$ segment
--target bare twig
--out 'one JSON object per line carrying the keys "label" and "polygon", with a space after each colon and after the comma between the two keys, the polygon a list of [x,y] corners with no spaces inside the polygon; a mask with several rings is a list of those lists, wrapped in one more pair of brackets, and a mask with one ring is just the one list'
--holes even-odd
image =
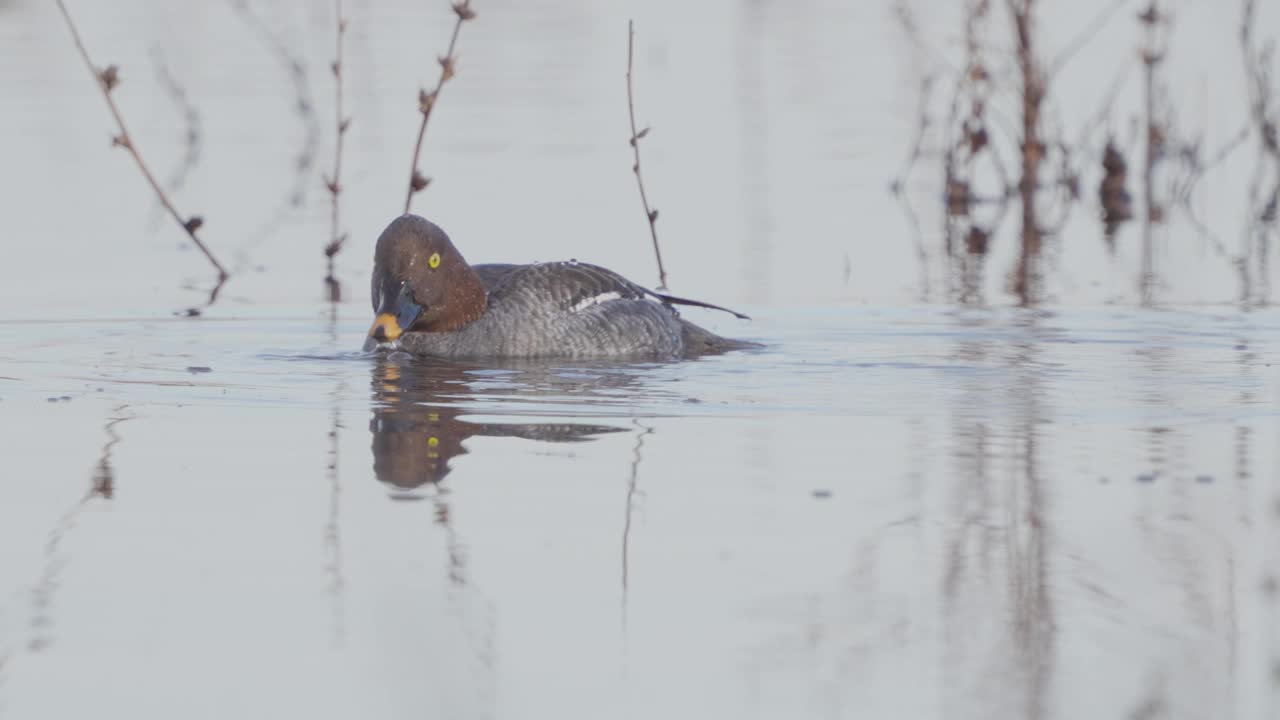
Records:
{"label": "bare twig", "polygon": [[1150,0],[1148,6],[1137,18],[1144,27],[1145,42],[1141,55],[1144,71],[1144,111],[1146,124],[1144,161],[1142,178],[1144,203],[1142,265],[1140,284],[1141,298],[1145,305],[1154,302],[1154,287],[1156,279],[1153,226],[1164,221],[1164,210],[1154,195],[1154,179],[1156,166],[1164,158],[1168,136],[1166,124],[1158,121],[1156,117],[1156,72],[1164,57],[1164,49],[1160,45],[1157,28],[1167,20],[1159,7],[1158,0]]}
{"label": "bare twig", "polygon": [[1248,303],[1251,292],[1252,284],[1247,257],[1230,252],[1226,247],[1224,242],[1203,222],[1195,211],[1193,206],[1188,200],[1183,206],[1185,216],[1201,237],[1217,255],[1227,261],[1236,272],[1240,288],[1240,303]]}
{"label": "bare twig", "polygon": [[100,69],[94,65],[84,45],[77,28],[63,0],[57,0],[57,4],[66,22],[78,50],[87,68],[94,77],[120,132],[112,140],[113,144],[127,150],[164,207],[218,272],[218,281],[211,294],[210,303],[216,298],[218,292],[230,275],[198,236],[197,232],[204,220],[196,214],[185,219],[175,207],[144,161],[128,131],[121,113],[114,100],[112,92],[119,82],[118,66],[113,65]]}
{"label": "bare twig", "polygon": [[185,89],[171,70],[159,48],[155,48],[152,53],[155,65],[157,79],[164,88],[182,114],[185,122],[185,129],[183,133],[184,153],[180,162],[169,176],[165,184],[170,192],[176,192],[184,186],[186,179],[199,162],[201,154],[202,123],[198,108],[191,102]]}
{"label": "bare twig", "polygon": [[[1260,150],[1249,190],[1249,207],[1250,223],[1245,229],[1244,258],[1248,259],[1257,256],[1259,282],[1258,301],[1262,305],[1268,303],[1268,290],[1270,245],[1276,235],[1276,224],[1280,216],[1280,109],[1274,106],[1272,69],[1275,47],[1274,40],[1264,43],[1260,49],[1253,34],[1257,9],[1256,0],[1244,0],[1240,36],[1241,47],[1244,58],[1251,118],[1259,139]],[[1267,174],[1271,174],[1271,182],[1266,182]]]}
{"label": "bare twig", "polygon": [[303,126],[302,143],[295,160],[293,186],[281,205],[258,233],[259,238],[274,234],[275,229],[286,220],[291,210],[303,206],[306,200],[306,194],[313,181],[311,172],[315,164],[321,137],[321,128],[308,76],[308,65],[304,54],[293,48],[273,29],[272,25],[252,8],[247,0],[229,0],[232,6],[270,49],[289,76],[294,92],[292,100],[295,113]]}
{"label": "bare twig", "polygon": [[954,71],[958,70],[939,49],[926,42],[923,37],[915,18],[915,14],[908,0],[895,0],[893,11],[900,26],[913,46],[923,53],[929,56],[929,60],[938,68]]}
{"label": "bare twig", "polygon": [[1035,304],[1038,290],[1038,262],[1042,241],[1042,231],[1037,212],[1037,193],[1041,163],[1045,156],[1045,146],[1040,134],[1042,104],[1047,92],[1047,79],[1035,54],[1034,45],[1034,20],[1035,0],[1007,0],[1014,31],[1018,65],[1022,80],[1021,177],[1018,185],[1021,198],[1022,220],[1022,246],[1014,277],[1014,291],[1023,305]]}
{"label": "bare twig", "polygon": [[1095,131],[1104,124],[1108,124],[1107,133],[1108,140],[1112,138],[1113,134],[1109,125],[1116,101],[1122,90],[1126,87],[1130,73],[1133,67],[1133,62],[1125,62],[1118,69],[1092,120],[1084,126],[1079,141],[1082,146],[1089,134]]}
{"label": "bare twig", "polygon": [[1171,199],[1179,205],[1186,207],[1190,202],[1195,189],[1205,176],[1228,159],[1250,136],[1251,126],[1246,123],[1228,138],[1207,161],[1202,161],[1198,152],[1199,142],[1182,148],[1180,153],[1187,168],[1185,178],[1173,184]]}
{"label": "bare twig", "polygon": [[1080,172],[1074,163],[1075,156],[1072,149],[1062,137],[1064,133],[1060,130],[1056,135],[1057,141],[1053,143],[1053,149],[1056,153],[1057,167],[1050,186],[1055,192],[1059,200],[1057,217],[1053,220],[1044,223],[1044,233],[1050,236],[1056,236],[1065,228],[1080,197]]}
{"label": "bare twig", "polygon": [[667,286],[667,278],[663,264],[656,229],[656,220],[658,216],[658,209],[650,207],[643,182],[640,163],[639,140],[646,136],[651,128],[637,129],[634,105],[632,76],[633,68],[634,22],[629,20],[628,26],[627,65],[626,82],[631,135],[629,141],[633,151],[634,158],[633,171],[636,177],[642,203],[650,228],[651,236],[659,273],[659,290],[665,290]]}
{"label": "bare twig", "polygon": [[342,160],[345,136],[352,120],[344,115],[343,96],[343,41],[347,26],[347,20],[343,13],[342,0],[335,0],[336,26],[336,50],[335,59],[331,65],[335,81],[336,94],[335,113],[335,153],[333,176],[323,178],[331,198],[331,231],[330,240],[324,250],[327,261],[327,274],[325,280],[330,302],[337,302],[341,300],[341,286],[335,274],[335,257],[344,245],[347,235],[340,232],[340,205]]}
{"label": "bare twig", "polygon": [[897,197],[901,195],[909,176],[915,165],[924,153],[924,142],[931,125],[931,118],[928,112],[928,105],[935,79],[935,75],[927,75],[921,80],[919,107],[916,133],[907,158],[902,169],[899,174],[890,184],[890,192]]}
{"label": "bare twig", "polygon": [[890,192],[898,199],[911,228],[920,270],[921,300],[927,302],[930,295],[929,255],[917,215],[909,197],[905,192],[906,183],[915,164],[924,153],[924,141],[932,122],[929,112],[929,99],[935,78],[932,74],[924,78],[921,83],[918,115],[917,132],[907,159],[900,174],[890,185]]}
{"label": "bare twig", "polygon": [[292,183],[267,216],[237,249],[233,262],[233,271],[239,273],[252,266],[250,256],[266,243],[281,237],[280,228],[289,222],[304,205],[315,181],[313,170],[316,166],[321,144],[322,124],[317,110],[309,73],[309,58],[297,46],[296,42],[291,42],[248,0],[227,0],[228,4],[269,51],[288,78],[292,91],[291,97],[279,92],[276,97],[287,101],[301,126],[298,147],[292,163]]}
{"label": "bare twig", "polygon": [[1096,36],[1112,17],[1131,0],[1114,0],[1111,4],[1101,10],[1067,45],[1053,60],[1049,74],[1051,78],[1064,68],[1071,58],[1096,37]]}
{"label": "bare twig", "polygon": [[409,183],[404,210],[406,214],[410,211],[413,195],[426,187],[431,180],[419,171],[418,165],[422,144],[430,117],[444,85],[455,75],[457,67],[455,51],[456,43],[463,23],[476,17],[475,11],[470,8],[470,0],[460,0],[451,4],[457,19],[452,32],[446,55],[437,59],[442,69],[435,88],[429,94],[424,88],[419,91],[419,107],[422,117],[414,149]]}
{"label": "bare twig", "polygon": [[[988,250],[992,226],[986,225],[976,212],[980,206],[994,207],[994,218],[1002,217],[1010,195],[1008,175],[998,145],[1002,135],[992,132],[990,121],[995,109],[991,101],[996,87],[983,40],[991,13],[991,0],[969,0],[964,17],[964,66],[955,74],[954,91],[944,125],[943,161],[944,189],[943,238],[950,275],[952,296],[960,303],[979,302],[982,279],[982,266]],[[983,189],[977,187],[980,178],[979,163],[983,157],[987,157],[998,182],[998,187]]]}
{"label": "bare twig", "polygon": [[1247,86],[1251,117],[1257,126],[1264,152],[1280,160],[1280,131],[1270,116],[1272,95],[1270,80],[1269,62],[1274,51],[1274,45],[1266,45],[1261,49],[1256,48],[1253,33],[1257,5],[1256,0],[1244,0],[1243,15],[1241,30],[1241,45],[1244,56],[1246,73],[1249,81]]}
{"label": "bare twig", "polygon": [[920,277],[920,302],[928,303],[931,295],[930,270],[930,260],[923,233],[919,219],[909,197],[904,194],[898,196],[899,203],[910,228],[919,267]]}

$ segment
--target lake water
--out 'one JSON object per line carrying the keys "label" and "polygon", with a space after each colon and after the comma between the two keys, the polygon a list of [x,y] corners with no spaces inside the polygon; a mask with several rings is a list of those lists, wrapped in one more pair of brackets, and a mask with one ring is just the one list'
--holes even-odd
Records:
{"label": "lake water", "polygon": [[[637,19],[638,112],[655,130],[641,144],[673,292],[734,306],[754,319],[690,310],[687,317],[762,348],[674,363],[445,363],[361,354],[373,238],[401,208],[417,86],[430,81],[452,17],[444,4],[350,2],[347,91],[353,129],[344,162],[342,304],[321,301],[329,205],[318,175],[332,164],[331,6],[232,2],[71,4],[92,54],[123,69],[118,96],[136,139],[185,210],[205,215],[204,238],[235,272],[216,303],[204,308],[210,276],[110,139],[109,118],[50,3],[0,1],[0,46],[22,62],[0,63],[4,260],[0,264],[0,717],[759,718],[1273,718],[1280,714],[1280,314],[1257,293],[1242,306],[1234,267],[1184,222],[1159,233],[1157,301],[1141,308],[1139,231],[1126,227],[1109,250],[1088,206],[1077,211],[1052,251],[1043,305],[1015,308],[1006,286],[1015,233],[997,234],[975,305],[951,304],[936,201],[939,173],[925,161],[906,182],[920,234],[887,189],[912,144],[921,75],[961,37],[955,18],[914,5],[928,51],[905,40],[892,3],[475,2],[481,18],[463,29],[460,68],[429,129],[423,170],[436,179],[414,206],[442,223],[472,262],[582,258],[651,284],[656,276],[632,176],[623,80],[627,17]],[[1238,130],[1242,94],[1235,22],[1209,4],[1177,4],[1169,71],[1211,147]],[[1252,158],[1247,147],[1224,162],[1196,202],[1230,253],[1238,241]],[[1063,93],[1095,108],[1088,78],[1132,53],[1139,32],[1125,9],[1062,72]],[[1059,49],[1111,3],[1047,4],[1046,35]]]}

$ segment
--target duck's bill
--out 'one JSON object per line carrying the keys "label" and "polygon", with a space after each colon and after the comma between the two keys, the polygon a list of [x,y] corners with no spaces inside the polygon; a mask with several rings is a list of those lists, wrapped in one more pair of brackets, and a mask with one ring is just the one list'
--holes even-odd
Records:
{"label": "duck's bill", "polygon": [[396,293],[384,292],[373,324],[368,332],[368,339],[365,344],[365,349],[369,350],[380,344],[391,343],[395,341],[419,319],[424,309],[413,300],[411,291],[406,283],[402,283]]}
{"label": "duck's bill", "polygon": [[385,312],[377,315],[368,333],[369,340],[379,343],[393,342],[403,334],[403,328],[395,316]]}
{"label": "duck's bill", "polygon": [[403,327],[394,315],[386,313],[379,313],[376,318],[368,333],[362,349],[365,352],[370,352],[382,347],[393,347],[395,342],[403,333]]}

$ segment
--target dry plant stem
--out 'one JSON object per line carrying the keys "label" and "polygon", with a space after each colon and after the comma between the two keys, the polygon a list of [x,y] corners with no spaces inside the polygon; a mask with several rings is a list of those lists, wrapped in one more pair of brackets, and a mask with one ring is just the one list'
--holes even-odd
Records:
{"label": "dry plant stem", "polygon": [[1050,77],[1054,76],[1066,66],[1072,57],[1092,41],[1113,16],[1124,6],[1128,4],[1131,0],[1114,0],[1112,3],[1098,12],[1085,28],[1068,43],[1065,49],[1058,54],[1053,61],[1049,73]]}
{"label": "dry plant stem", "polygon": [[931,119],[928,113],[928,104],[935,78],[932,74],[922,79],[921,84],[918,116],[916,132],[910,151],[902,169],[897,177],[891,182],[890,190],[896,197],[901,195],[911,171],[924,153],[924,143],[931,125]]}
{"label": "dry plant stem", "polygon": [[[1260,150],[1249,192],[1250,225],[1246,227],[1243,254],[1246,268],[1250,258],[1257,256],[1259,281],[1258,302],[1264,305],[1268,300],[1268,288],[1270,243],[1280,211],[1280,112],[1273,106],[1274,86],[1270,67],[1274,56],[1274,40],[1260,48],[1255,45],[1254,31],[1257,8],[1257,0],[1244,0],[1240,38],[1249,90],[1250,116],[1259,137]],[[1271,166],[1272,181],[1268,187],[1264,186],[1268,161]]]}
{"label": "dry plant stem", "polygon": [[409,214],[413,195],[426,187],[430,180],[419,172],[418,165],[423,141],[430,117],[444,85],[454,76],[456,69],[456,61],[455,50],[458,37],[463,23],[474,18],[476,14],[470,7],[470,0],[461,0],[451,5],[457,18],[451,36],[446,55],[437,59],[442,68],[435,89],[429,93],[421,89],[419,96],[419,107],[422,117],[413,152],[410,177],[407,192],[404,212]]}
{"label": "dry plant stem", "polygon": [[1145,142],[1142,189],[1144,206],[1142,235],[1143,239],[1140,284],[1140,295],[1144,304],[1153,303],[1155,278],[1153,225],[1161,218],[1161,210],[1157,207],[1154,192],[1155,167],[1162,152],[1161,141],[1163,133],[1155,118],[1156,70],[1163,54],[1156,46],[1157,25],[1163,19],[1156,0],[1151,0],[1147,8],[1139,16],[1139,21],[1144,25],[1145,45],[1142,53],[1144,90]]}
{"label": "dry plant stem", "polygon": [[921,302],[927,302],[931,294],[931,288],[929,268],[930,260],[919,221],[910,199],[905,192],[906,183],[914,166],[924,153],[925,136],[933,123],[929,114],[929,101],[935,76],[930,75],[922,79],[918,112],[917,134],[905,164],[899,176],[891,182],[890,191],[898,200],[910,225],[920,270],[921,294]]}
{"label": "dry plant stem", "polygon": [[924,54],[929,56],[929,60],[935,65],[946,70],[957,71],[944,52],[925,42],[922,36],[909,0],[895,0],[893,11],[901,27],[911,44]]}
{"label": "dry plant stem", "polygon": [[634,22],[629,20],[628,27],[628,43],[626,83],[631,134],[630,141],[634,157],[633,171],[636,177],[642,203],[649,225],[651,237],[659,272],[659,281],[658,290],[667,290],[667,277],[662,260],[656,229],[657,210],[650,207],[643,182],[640,161],[639,142],[649,131],[649,127],[638,131],[635,118],[632,75],[633,67]]}
{"label": "dry plant stem", "polygon": [[1175,195],[1179,202],[1184,204],[1188,202],[1197,183],[1207,174],[1219,166],[1235,152],[1250,136],[1251,126],[1246,123],[1226,140],[1210,158],[1209,160],[1194,167],[1190,176]]}
{"label": "dry plant stem", "polygon": [[[1089,148],[1091,136],[1095,133],[1105,124],[1109,124],[1117,97],[1127,84],[1128,76],[1132,69],[1132,63],[1124,63],[1119,69],[1110,84],[1097,110],[1089,122],[1083,126],[1076,141],[1076,148]],[[1108,127],[1107,138],[1111,139],[1112,135],[1111,131]]]}
{"label": "dry plant stem", "polygon": [[1256,13],[1256,0],[1245,0],[1241,32],[1241,43],[1246,65],[1250,106],[1250,114],[1259,134],[1263,152],[1275,160],[1280,166],[1280,130],[1277,126],[1276,118],[1270,117],[1272,94],[1271,77],[1267,63],[1273,53],[1270,48],[1258,49],[1254,45],[1253,29]]}
{"label": "dry plant stem", "polygon": [[294,166],[294,184],[287,196],[284,204],[259,232],[263,234],[271,234],[285,220],[290,208],[298,208],[305,204],[306,194],[312,182],[311,171],[316,162],[321,134],[321,124],[315,109],[308,77],[308,65],[305,55],[294,49],[279,36],[270,23],[255,11],[248,0],[228,0],[229,4],[242,16],[243,21],[257,33],[275,56],[289,77],[294,91],[291,106],[303,126],[302,141]]}
{"label": "dry plant stem", "polygon": [[344,116],[343,93],[343,42],[347,24],[343,11],[342,0],[335,0],[336,26],[336,42],[335,59],[331,66],[335,81],[336,100],[335,105],[335,125],[336,131],[334,168],[333,175],[326,179],[326,186],[330,193],[331,201],[331,233],[330,240],[324,251],[327,261],[327,274],[325,280],[331,303],[341,300],[341,289],[335,274],[335,256],[342,248],[346,238],[340,231],[340,205],[342,161],[345,135],[350,125],[350,119]]}
{"label": "dry plant stem", "polygon": [[1013,20],[1016,42],[1017,60],[1022,82],[1021,175],[1019,189],[1022,208],[1022,248],[1015,274],[1014,291],[1023,305],[1035,304],[1036,265],[1040,252],[1042,236],[1037,213],[1036,198],[1041,162],[1044,156],[1044,144],[1040,137],[1040,119],[1046,81],[1034,52],[1034,20],[1035,0],[1008,0],[1009,13]]}
{"label": "dry plant stem", "polygon": [[186,91],[167,65],[158,49],[153,51],[157,78],[183,116],[186,126],[183,136],[185,149],[182,160],[169,176],[165,184],[169,191],[175,192],[182,188],[186,179],[200,161],[201,149],[201,119],[199,111],[189,98]]}
{"label": "dry plant stem", "polygon": [[84,45],[77,28],[63,0],[57,0],[58,6],[66,22],[78,50],[86,66],[97,83],[119,130],[119,134],[113,139],[113,143],[127,149],[162,204],[175,220],[186,232],[192,241],[219,273],[218,283],[211,295],[212,302],[221,286],[229,276],[228,272],[195,233],[203,222],[199,216],[183,218],[154,177],[131,138],[121,114],[112,96],[112,90],[118,81],[115,66],[100,70],[94,65]]}
{"label": "dry plant stem", "polygon": [[[948,262],[959,262],[961,285],[957,299],[961,302],[969,302],[980,297],[981,267],[987,252],[992,225],[977,216],[976,210],[982,206],[994,206],[997,220],[1002,216],[1011,193],[1008,174],[1000,152],[1000,135],[992,132],[990,120],[996,113],[991,101],[996,87],[985,52],[983,37],[990,14],[990,0],[970,0],[966,9],[964,38],[965,62],[955,81],[955,92],[948,115],[944,164],[945,182],[945,213],[944,236]],[[983,157],[987,157],[999,185],[983,193],[977,187],[979,173],[978,166]],[[962,114],[962,102],[968,110]],[[963,253],[959,241],[963,239]]]}

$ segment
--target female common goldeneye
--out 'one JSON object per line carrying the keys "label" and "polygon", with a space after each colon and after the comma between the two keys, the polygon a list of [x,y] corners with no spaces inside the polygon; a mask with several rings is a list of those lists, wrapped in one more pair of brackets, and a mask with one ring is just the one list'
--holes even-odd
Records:
{"label": "female common goldeneye", "polygon": [[376,315],[364,349],[386,346],[420,355],[448,358],[680,358],[750,347],[754,344],[720,337],[681,318],[673,305],[683,304],[735,312],[706,303],[669,296],[646,289],[605,268],[575,261],[528,264],[493,264],[469,265],[441,228],[423,218],[409,214],[394,219],[376,241],[371,297]]}

